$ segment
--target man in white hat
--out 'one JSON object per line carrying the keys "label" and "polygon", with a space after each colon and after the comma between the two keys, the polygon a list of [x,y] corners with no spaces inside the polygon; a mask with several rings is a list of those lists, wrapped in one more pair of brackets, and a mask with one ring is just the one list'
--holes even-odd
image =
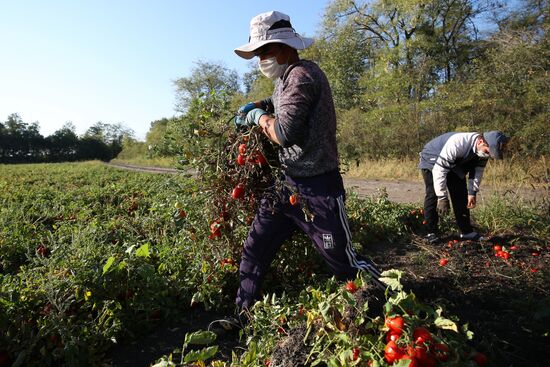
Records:
{"label": "man in white hat", "polygon": [[[262,201],[244,245],[240,267],[240,284],[236,301],[240,309],[251,307],[258,297],[262,279],[281,245],[298,229],[307,234],[334,274],[341,280],[354,278],[358,270],[365,270],[371,275],[378,286],[386,288],[379,280],[380,272],[371,261],[357,254],[353,247],[346,212],[344,206],[345,192],[339,168],[339,161],[336,140],[336,116],[330,86],[324,73],[314,62],[300,59],[297,52],[310,46],[314,40],[302,37],[293,30],[288,15],[275,11],[260,14],[251,20],[249,43],[235,49],[236,54],[246,59],[259,57],[259,69],[267,77],[275,81],[275,88],[272,96],[266,100],[249,103],[239,109],[236,125],[244,129],[253,126],[259,126],[270,140],[279,145],[279,159],[285,175],[286,183],[297,191],[300,205],[293,205],[289,202],[290,190],[283,192],[271,192],[269,197],[278,197],[274,202]],[[311,215],[305,218],[301,205],[307,205]]]}

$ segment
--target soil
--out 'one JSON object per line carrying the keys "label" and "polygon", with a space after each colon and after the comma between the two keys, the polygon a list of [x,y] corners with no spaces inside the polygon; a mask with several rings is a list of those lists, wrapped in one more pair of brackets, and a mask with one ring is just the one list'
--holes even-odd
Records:
{"label": "soil", "polygon": [[[475,335],[471,345],[489,356],[489,366],[550,366],[550,356],[548,352],[550,324],[550,284],[547,279],[550,262],[550,245],[526,233],[514,233],[491,238],[485,242],[456,241],[452,236],[444,237],[439,244],[429,244],[419,236],[414,236],[408,244],[381,242],[364,250],[382,269],[400,269],[404,271],[404,284],[406,289],[413,291],[423,303],[443,305],[446,315],[456,315],[462,323],[467,323]],[[207,328],[209,323],[221,316],[197,309],[193,314],[186,315],[186,320],[159,325],[157,329],[135,344],[121,344],[110,353],[113,366],[149,366],[155,360],[181,347],[185,333]],[[360,196],[376,195],[382,187],[387,191],[389,199],[398,202],[421,202],[424,190],[423,183],[345,178],[346,187],[351,188]],[[281,366],[302,365],[305,351],[298,346],[304,331],[298,329],[282,342],[272,357]],[[223,334],[216,342],[221,348],[221,354],[229,360],[232,347],[241,346],[237,334],[229,335]],[[493,246],[498,244],[509,249],[513,244],[518,247],[507,261],[496,256]],[[534,198],[536,193],[527,191],[522,194],[527,198]],[[447,265],[441,266],[438,261],[443,258],[448,260]],[[178,171],[162,169],[163,173],[173,173]]]}
{"label": "soil", "polygon": [[[378,196],[381,191],[385,191],[390,201],[401,203],[419,203],[423,201],[425,191],[423,182],[396,180],[396,181],[373,179],[366,179],[344,176],[344,184],[347,189],[352,191],[360,197]],[[508,190],[495,190],[484,186],[478,195],[478,201],[482,206],[484,198],[488,198],[495,192],[501,195],[519,197],[529,200],[544,197],[548,197],[548,192],[541,189],[530,189],[524,188],[512,191]],[[118,168],[136,171],[163,174],[174,174],[181,173],[181,170],[171,168],[147,167],[124,164],[119,164],[109,163],[109,165]]]}

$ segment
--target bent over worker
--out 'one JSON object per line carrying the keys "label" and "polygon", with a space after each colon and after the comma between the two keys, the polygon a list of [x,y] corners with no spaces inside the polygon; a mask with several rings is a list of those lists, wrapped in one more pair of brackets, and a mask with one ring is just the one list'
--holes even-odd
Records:
{"label": "bent over worker", "polygon": [[[476,195],[479,190],[485,166],[489,158],[502,159],[503,155],[503,150],[509,138],[500,131],[490,131],[482,134],[474,132],[465,133],[449,132],[435,138],[426,144],[420,154],[420,165],[419,163],[425,185],[424,215],[426,220],[427,234],[425,238],[431,243],[436,243],[440,241],[437,232],[439,217],[449,212],[451,200],[455,218],[460,234],[460,238],[464,240],[478,240],[482,239],[481,235],[472,229],[469,209],[475,208],[477,202]],[[466,181],[466,175],[468,175],[468,185]]]}

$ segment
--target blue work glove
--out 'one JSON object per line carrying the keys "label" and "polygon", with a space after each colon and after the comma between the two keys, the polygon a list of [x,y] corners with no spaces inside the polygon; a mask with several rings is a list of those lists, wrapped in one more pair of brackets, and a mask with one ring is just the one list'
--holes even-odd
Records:
{"label": "blue work glove", "polygon": [[250,102],[245,105],[241,106],[238,110],[238,115],[243,116],[244,116],[253,109],[257,107],[256,106],[254,103],[255,102]]}
{"label": "blue work glove", "polygon": [[235,125],[237,129],[244,129],[248,127],[245,120],[246,118],[247,113],[256,107],[254,103],[255,102],[250,102],[245,105],[241,106],[238,110],[234,120]]}
{"label": "blue work glove", "polygon": [[261,117],[262,116],[267,114],[268,113],[264,110],[259,108],[254,108],[249,112],[247,113],[245,121],[247,126],[259,125],[259,121]]}

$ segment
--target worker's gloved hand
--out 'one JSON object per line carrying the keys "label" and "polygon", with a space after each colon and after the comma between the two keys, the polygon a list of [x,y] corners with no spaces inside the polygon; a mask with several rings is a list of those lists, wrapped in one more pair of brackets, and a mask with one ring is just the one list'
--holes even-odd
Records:
{"label": "worker's gloved hand", "polygon": [[246,121],[246,117],[248,113],[256,107],[254,103],[255,102],[250,102],[238,108],[237,114],[234,119],[235,127],[239,130],[245,130],[251,126],[247,125]]}
{"label": "worker's gloved hand", "polygon": [[247,113],[245,121],[248,126],[259,125],[259,121],[261,117],[262,116],[267,114],[268,113],[264,110],[259,108],[255,108],[253,109]]}
{"label": "worker's gloved hand", "polygon": [[438,198],[437,205],[437,209],[436,207],[437,212],[440,216],[444,216],[445,215],[449,212],[450,206],[450,205],[449,201],[447,197],[440,197],[442,198]]}
{"label": "worker's gloved hand", "polygon": [[252,109],[256,108],[256,106],[254,102],[250,102],[244,105],[239,108],[237,114],[241,116],[245,117],[247,113],[251,111]]}

